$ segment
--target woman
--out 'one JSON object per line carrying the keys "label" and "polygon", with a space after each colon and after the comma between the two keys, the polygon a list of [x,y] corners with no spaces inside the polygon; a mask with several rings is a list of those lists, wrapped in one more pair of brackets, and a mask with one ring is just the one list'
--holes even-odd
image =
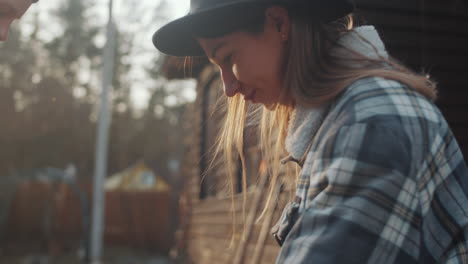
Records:
{"label": "woman", "polygon": [[0,41],[6,41],[8,36],[9,30],[11,24],[15,19],[19,19],[25,13],[32,3],[39,1],[37,0],[0,0]]}
{"label": "woman", "polygon": [[[460,150],[445,120],[432,102],[436,95],[435,84],[424,76],[416,74],[390,59],[378,34],[372,26],[353,28],[351,16],[353,5],[347,0],[276,1],[260,0],[226,0],[222,1],[192,0],[190,14],[159,29],[152,38],[155,46],[163,52],[177,56],[207,56],[220,70],[229,104],[226,123],[220,139],[229,165],[234,147],[242,157],[242,135],[246,112],[246,101],[265,105],[260,127],[261,143],[271,160],[270,165],[275,183],[282,151],[286,150],[290,155],[282,163],[295,162],[301,167],[296,184],[296,200],[287,206],[274,234],[283,246],[276,263],[468,263],[468,198],[468,171]],[[278,142],[271,148],[270,142]]]}

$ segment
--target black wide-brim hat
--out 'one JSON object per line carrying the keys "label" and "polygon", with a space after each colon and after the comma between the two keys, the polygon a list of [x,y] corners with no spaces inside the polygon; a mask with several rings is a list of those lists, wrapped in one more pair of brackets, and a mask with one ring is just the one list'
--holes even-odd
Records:
{"label": "black wide-brim hat", "polygon": [[221,36],[245,25],[247,25],[256,19],[263,19],[262,15],[265,7],[276,4],[281,5],[289,9],[300,10],[302,14],[309,16],[314,19],[325,22],[334,20],[345,16],[353,11],[354,7],[352,0],[191,0],[190,10],[188,14],[165,25],[155,32],[153,36],[153,43],[157,49],[166,54],[176,56],[203,56],[204,52],[195,39],[197,37],[210,37]]}

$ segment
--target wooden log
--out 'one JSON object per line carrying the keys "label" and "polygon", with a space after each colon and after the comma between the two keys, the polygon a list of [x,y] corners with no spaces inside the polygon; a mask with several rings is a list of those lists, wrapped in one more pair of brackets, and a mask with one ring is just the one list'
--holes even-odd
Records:
{"label": "wooden log", "polygon": [[[401,31],[410,32],[408,31],[419,32],[423,32],[426,34],[441,34],[467,35],[468,21],[464,18],[449,16],[440,17],[434,16],[424,18],[421,14],[412,13],[414,14],[391,12],[381,9],[369,9],[361,8],[358,12],[358,19],[360,19],[367,23],[377,26],[377,28],[383,28],[387,30]],[[453,26],[458,25],[460,26]]]}
{"label": "wooden log", "polygon": [[468,17],[466,10],[465,4],[461,1],[457,1],[453,0],[449,1],[423,1],[425,2],[418,1],[396,0],[389,1],[383,0],[356,0],[357,7],[368,10],[371,9],[380,10],[384,10],[388,12],[396,13],[419,14],[423,14],[427,16],[435,17],[448,17],[446,16],[466,18]]}

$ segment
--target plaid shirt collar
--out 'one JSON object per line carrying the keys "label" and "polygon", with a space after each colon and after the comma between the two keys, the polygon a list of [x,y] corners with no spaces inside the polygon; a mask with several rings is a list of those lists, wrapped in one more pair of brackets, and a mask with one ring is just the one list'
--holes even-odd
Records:
{"label": "plaid shirt collar", "polygon": [[[291,116],[288,128],[288,132],[285,143],[288,156],[282,160],[282,164],[292,161],[296,162],[302,167],[303,163],[312,144],[314,136],[320,127],[327,114],[329,109],[329,105],[325,105],[315,108],[297,105]],[[334,52],[338,56],[344,56],[344,53],[350,52],[340,47],[346,47],[367,57],[375,59],[381,57],[388,58],[388,54],[378,33],[373,26],[363,26],[357,28],[341,37],[338,41],[338,45]]]}

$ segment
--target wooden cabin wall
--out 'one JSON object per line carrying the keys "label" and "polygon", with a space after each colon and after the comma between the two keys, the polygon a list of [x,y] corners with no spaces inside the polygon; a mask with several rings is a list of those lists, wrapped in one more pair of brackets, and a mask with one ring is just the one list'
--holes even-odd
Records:
{"label": "wooden cabin wall", "polygon": [[[452,128],[466,158],[468,154],[468,92],[465,77],[467,73],[468,49],[468,14],[465,1],[457,0],[442,1],[430,0],[407,1],[403,0],[356,0],[358,8],[357,17],[361,24],[373,24],[381,34],[391,55],[417,71],[426,70],[439,84],[439,98],[437,103]],[[215,68],[207,65],[200,73],[197,91],[198,95],[197,100],[188,113],[189,119],[188,125],[192,134],[186,143],[190,145],[184,166],[188,180],[185,193],[189,202],[189,209],[184,219],[185,225],[183,229],[186,249],[194,263],[206,264],[217,263],[232,263],[235,257],[237,248],[231,245],[230,237],[232,233],[233,219],[231,212],[231,200],[226,197],[226,169],[224,163],[217,163],[210,172],[203,176],[203,170],[207,168],[210,158],[209,151],[214,142],[214,136],[217,132],[217,127],[221,122],[222,110],[214,110],[214,102],[223,90]],[[257,263],[273,263],[280,249],[274,240],[268,235],[261,259]],[[248,244],[245,258],[241,263],[252,263],[262,223],[255,225]],[[278,219],[280,212],[291,196],[292,187],[281,193],[275,210],[271,217],[273,223]],[[242,212],[242,194],[237,194],[236,199],[236,229],[241,230]],[[247,213],[251,207],[254,193],[249,191]],[[258,155],[254,149],[251,155]],[[258,159],[252,163],[258,164]],[[236,243],[240,237],[236,236]]]}
{"label": "wooden cabin wall", "polygon": [[458,0],[439,1],[435,0],[394,0],[390,1],[382,0],[356,0],[358,8],[357,18],[375,26],[380,33],[389,51],[392,56],[408,65],[417,72],[426,71],[439,85],[439,97],[436,102],[452,129],[464,155],[466,161],[468,156],[468,82],[467,78],[468,68],[468,1]]}

